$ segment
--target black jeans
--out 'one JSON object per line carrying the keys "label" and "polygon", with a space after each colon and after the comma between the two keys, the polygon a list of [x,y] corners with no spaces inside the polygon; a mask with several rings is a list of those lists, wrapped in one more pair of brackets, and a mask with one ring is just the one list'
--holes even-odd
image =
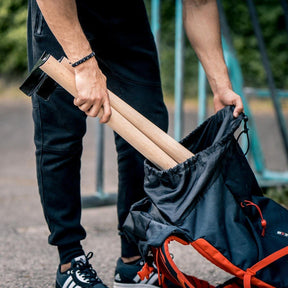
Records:
{"label": "black jeans", "polygon": [[[168,115],[162,94],[157,53],[144,6],[142,0],[116,1],[92,1],[78,0],[78,16],[84,31],[94,51],[100,67],[107,78],[108,88],[165,131],[168,127]],[[83,253],[80,242],[86,235],[85,231],[80,222],[81,215],[80,172],[82,148],[82,139],[86,131],[86,115],[73,104],[73,97],[64,91],[60,86],[56,90],[47,102],[35,95],[32,97],[36,152],[38,185],[45,218],[50,230],[49,243],[58,247],[62,264]],[[120,236],[122,226],[132,204],[144,196],[143,183],[143,156],[119,136],[115,132],[115,140],[118,157],[118,170],[119,180],[117,209],[118,213]],[[29,70],[45,50],[56,58],[63,56],[64,52],[50,31],[41,14],[35,0],[29,0],[28,29],[28,48]],[[121,251],[123,258],[138,255],[138,248],[121,236]]]}

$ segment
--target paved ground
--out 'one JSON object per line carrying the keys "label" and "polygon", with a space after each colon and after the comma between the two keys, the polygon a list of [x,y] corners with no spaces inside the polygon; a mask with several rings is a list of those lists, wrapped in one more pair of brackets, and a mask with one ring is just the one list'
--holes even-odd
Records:
{"label": "paved ground", "polygon": [[[30,102],[24,95],[23,99],[11,100],[0,100],[0,151],[1,155],[0,176],[0,281],[2,288],[35,288],[54,287],[55,272],[58,264],[56,249],[47,244],[48,232],[43,217],[36,185],[32,122]],[[119,254],[119,243],[117,233],[116,206],[108,206],[99,208],[83,209],[83,224],[88,233],[88,237],[83,243],[85,250],[94,252],[95,256],[92,260],[92,264],[96,267],[100,277],[112,288],[114,266]],[[172,249],[176,261],[187,273],[199,276],[215,284],[224,281],[228,276],[202,258],[189,247],[182,247],[173,245]],[[258,115],[258,122],[261,123],[260,136],[265,137],[264,150],[268,156],[267,166],[271,169],[285,170],[286,166],[280,139],[280,138],[272,118],[262,113]],[[93,195],[95,188],[95,120],[89,119],[87,136],[85,139],[83,160],[82,187],[83,195]],[[107,127],[106,131],[105,170],[105,191],[108,193],[116,191],[117,184],[116,165],[116,156],[112,139],[112,133]],[[185,118],[185,133],[190,132],[196,125],[196,112],[188,111]]]}

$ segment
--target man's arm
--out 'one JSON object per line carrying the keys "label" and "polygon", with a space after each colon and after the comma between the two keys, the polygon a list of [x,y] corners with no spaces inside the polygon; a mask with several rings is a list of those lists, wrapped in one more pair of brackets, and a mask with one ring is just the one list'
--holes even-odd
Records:
{"label": "man's arm", "polygon": [[[70,62],[74,63],[79,60],[88,55],[92,52],[90,45],[82,29],[78,19],[77,10],[75,0],[59,0],[55,1],[51,0],[37,0],[38,5],[50,29],[62,47]],[[94,56],[80,65],[75,67],[75,76],[76,86],[78,93],[78,97],[74,99],[74,104],[77,106],[89,116],[95,117],[99,112],[100,108],[103,107],[104,113],[101,118],[101,122],[104,123],[108,121],[111,115],[111,111],[107,87],[106,82],[106,78],[101,71]]]}
{"label": "man's arm", "polygon": [[216,0],[183,0],[183,21],[187,36],[201,63],[206,73],[208,81],[214,95],[214,108],[217,111],[227,105],[235,105],[234,116],[237,117],[243,110],[243,104],[240,96],[233,92],[228,73],[228,70],[224,60],[222,48],[219,18],[217,4]]}

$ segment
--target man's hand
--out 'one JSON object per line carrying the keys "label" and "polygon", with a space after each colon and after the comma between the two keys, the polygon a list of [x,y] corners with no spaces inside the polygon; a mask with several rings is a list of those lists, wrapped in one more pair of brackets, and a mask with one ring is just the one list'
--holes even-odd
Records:
{"label": "man's hand", "polygon": [[240,96],[234,92],[233,92],[231,88],[226,88],[221,91],[221,94],[214,95],[214,109],[216,112],[228,105],[234,105],[235,107],[233,114],[234,117],[237,118],[241,112],[242,113],[244,111],[243,104]]}
{"label": "man's hand", "polygon": [[75,68],[75,74],[76,88],[78,93],[78,97],[74,99],[74,104],[87,115],[92,117],[96,117],[100,111],[101,108],[103,108],[103,114],[100,119],[100,123],[105,123],[109,121],[111,114],[111,110],[106,82],[106,77],[99,68],[97,62],[95,58],[92,58],[87,61],[81,64]]}

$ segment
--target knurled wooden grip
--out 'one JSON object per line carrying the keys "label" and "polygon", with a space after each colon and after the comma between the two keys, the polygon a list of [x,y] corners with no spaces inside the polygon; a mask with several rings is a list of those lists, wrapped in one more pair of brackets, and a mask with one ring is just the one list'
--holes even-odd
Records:
{"label": "knurled wooden grip", "polygon": [[[124,117],[116,110],[115,110],[111,104],[112,114],[110,120],[106,123],[111,128],[128,142],[146,158],[159,168],[164,170],[175,167],[178,163],[159,147],[150,139],[138,129]],[[73,72],[72,72],[50,55],[43,65],[39,67],[43,71],[73,96],[75,97],[77,96],[77,92],[75,84],[75,78]],[[102,110],[98,116],[101,117]]]}

